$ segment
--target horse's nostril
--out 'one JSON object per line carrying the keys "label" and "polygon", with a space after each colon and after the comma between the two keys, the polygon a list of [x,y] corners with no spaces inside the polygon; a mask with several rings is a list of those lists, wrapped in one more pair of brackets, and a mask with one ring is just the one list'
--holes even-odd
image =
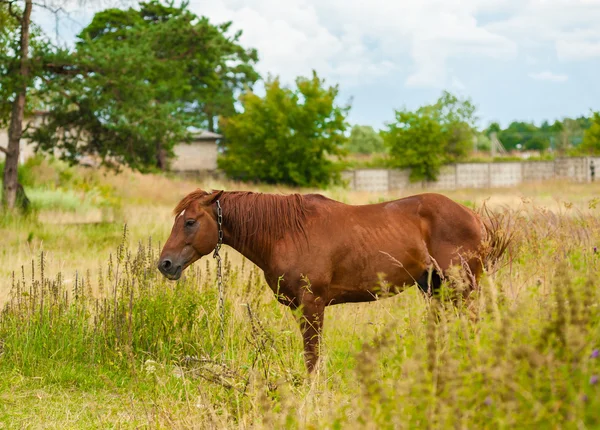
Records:
{"label": "horse's nostril", "polygon": [[169,270],[172,266],[172,264],[171,260],[167,259],[164,259],[161,264],[163,269],[165,270]]}

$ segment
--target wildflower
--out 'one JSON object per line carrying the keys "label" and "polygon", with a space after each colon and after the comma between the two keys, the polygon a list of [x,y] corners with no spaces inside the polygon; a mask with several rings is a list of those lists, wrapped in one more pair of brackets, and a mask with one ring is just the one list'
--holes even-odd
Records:
{"label": "wildflower", "polygon": [[144,368],[147,374],[151,374],[155,373],[156,369],[156,362],[153,360],[147,359],[144,364]]}
{"label": "wildflower", "polygon": [[584,393],[581,397],[581,399],[583,402],[587,402],[588,400],[588,396],[585,394]]}
{"label": "wildflower", "polygon": [[594,245],[593,250],[594,254],[598,253],[597,252],[597,247],[595,246]]}
{"label": "wildflower", "polygon": [[596,358],[600,357],[600,349],[594,349],[591,354],[590,357],[591,358]]}
{"label": "wildflower", "polygon": [[599,380],[598,375],[592,375],[589,381],[590,385],[595,385],[597,384]]}
{"label": "wildflower", "polygon": [[484,401],[484,404],[490,406],[492,404],[492,400],[491,397],[488,396]]}

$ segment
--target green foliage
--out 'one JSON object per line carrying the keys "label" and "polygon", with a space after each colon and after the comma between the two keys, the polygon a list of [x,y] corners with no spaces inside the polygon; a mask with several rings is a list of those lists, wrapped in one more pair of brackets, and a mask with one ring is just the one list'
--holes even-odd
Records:
{"label": "green foliage", "polygon": [[[30,134],[44,152],[59,149],[61,158],[76,164],[83,154],[97,156],[108,166],[126,164],[135,169],[146,170],[156,165],[163,167],[163,158],[171,157],[173,145],[189,139],[188,127],[211,126],[216,115],[228,115],[234,112],[234,93],[258,80],[258,76],[252,66],[257,59],[255,50],[246,50],[239,45],[240,33],[228,35],[230,23],[215,26],[204,17],[198,17],[188,10],[185,2],[180,8],[152,1],[141,4],[139,9],[108,9],[95,15],[93,22],[79,34],[75,52],[59,51],[45,66],[52,77],[44,81],[45,101],[52,108],[45,123]],[[67,130],[58,135],[55,130]]]}
{"label": "green foliage", "polygon": [[485,131],[484,134],[489,137],[490,136],[494,133],[499,133],[501,130],[501,126],[496,122],[492,122]]}
{"label": "green foliage", "polygon": [[491,147],[491,140],[485,132],[481,133],[477,133],[475,136],[475,148],[479,151],[487,152],[490,151]]}
{"label": "green foliage", "polygon": [[396,122],[388,125],[388,129],[384,134],[384,139],[388,147],[392,162],[398,167],[411,167],[410,179],[414,181],[424,179],[435,180],[440,168],[447,161],[445,152],[446,146],[445,137],[441,126],[437,120],[427,112],[396,111]]}
{"label": "green foliage", "polygon": [[538,128],[533,124],[525,122],[517,122],[515,121],[510,124],[508,128],[503,130],[498,133],[498,137],[505,148],[509,151],[517,149],[530,150],[546,150],[550,145],[550,141],[547,135],[540,134]]}
{"label": "green foliage", "polygon": [[[31,168],[36,165],[37,159],[34,157],[27,162],[23,164],[19,164],[17,171],[18,179],[19,183],[25,187],[29,186],[33,183],[34,179],[33,177]],[[0,161],[0,171],[4,171],[4,165],[5,165],[4,161]],[[0,184],[2,183],[2,179],[0,176]]]}
{"label": "green foliage", "polygon": [[13,62],[15,43],[15,38],[16,30],[18,25],[17,21],[12,18],[8,11],[8,5],[0,2],[0,127],[4,128],[10,115],[11,107],[9,95],[9,88],[7,80],[9,73],[14,67]]}
{"label": "green foliage", "polygon": [[574,119],[570,118],[565,118],[561,121],[556,119],[551,125],[548,121],[544,121],[539,128],[533,123],[515,121],[510,124],[506,129],[502,129],[498,123],[491,123],[485,131],[486,136],[490,136],[492,132],[496,132],[499,139],[508,151],[521,150],[535,150],[543,152],[551,148],[555,150],[560,154],[565,154],[569,149],[578,147],[582,142],[584,132],[592,126],[592,118],[582,116]]}
{"label": "green foliage", "polygon": [[342,163],[345,170],[352,169],[375,168],[393,168],[394,166],[390,159],[389,154],[373,154],[366,157],[362,156],[356,157],[346,157]]}
{"label": "green foliage", "polygon": [[396,120],[388,125],[388,129],[382,133],[386,145],[389,149],[391,161],[396,167],[411,167],[411,180],[436,180],[440,168],[443,164],[462,160],[466,157],[473,146],[475,115],[475,106],[468,100],[461,100],[445,91],[435,104],[424,106],[413,112],[405,110],[396,112]]}
{"label": "green foliage", "polygon": [[233,179],[311,187],[316,186],[324,186],[338,179],[340,166],[330,159],[344,153],[342,148],[345,138],[343,134],[347,126],[345,119],[350,107],[339,107],[336,103],[338,87],[325,87],[324,82],[313,72],[312,78],[297,78],[295,89],[282,87],[278,79],[269,79],[265,84],[266,95],[262,98],[251,92],[242,96],[240,101],[244,112],[224,120],[221,126],[225,134],[224,153],[219,159],[219,166]]}
{"label": "green foliage", "polygon": [[350,153],[357,153],[366,154],[381,153],[385,151],[385,148],[382,137],[370,126],[365,126],[355,125],[353,127],[348,141],[346,147]]}
{"label": "green foliage", "polygon": [[[184,109],[190,120],[197,127],[206,127],[212,130],[217,116],[229,116],[235,113],[236,92],[252,86],[259,76],[252,66],[258,59],[256,50],[243,48],[239,43],[241,32],[230,35],[231,22],[215,25],[210,23],[206,17],[199,17],[189,11],[185,2],[179,7],[174,7],[172,3],[163,4],[157,0],[140,3],[140,10],[130,9],[126,11],[118,9],[109,9],[95,15],[93,22],[79,35],[82,40],[101,41],[118,45],[130,39],[135,43],[139,33],[146,34],[155,57],[160,61],[167,62],[166,67],[175,83],[160,89],[159,100],[175,99],[184,103]],[[148,79],[152,80],[152,75],[161,75],[165,72],[160,68],[155,71],[154,66]]]}
{"label": "green foliage", "polygon": [[[13,102],[17,93],[23,85],[23,79],[18,72],[20,60],[19,50],[20,46],[20,21],[15,15],[20,16],[22,12],[17,3],[13,2],[11,15],[7,2],[0,2],[0,128],[7,128],[11,115]],[[32,84],[43,75],[43,60],[51,55],[53,48],[42,36],[40,29],[33,22],[30,27],[29,65],[29,75],[25,83],[30,90],[26,100],[25,115],[31,114],[35,109],[39,108],[38,88]]]}
{"label": "green foliage", "polygon": [[592,117],[590,127],[586,130],[584,135],[583,142],[580,147],[581,152],[591,155],[596,155],[600,154],[600,112],[595,112]]}
{"label": "green foliage", "polygon": [[[432,113],[441,126],[446,140],[446,150],[450,161],[458,161],[465,158],[472,149],[475,130],[475,125],[477,118],[475,114],[476,108],[470,99],[460,99],[445,90],[436,103],[431,107]],[[426,107],[420,109],[429,109]]]}

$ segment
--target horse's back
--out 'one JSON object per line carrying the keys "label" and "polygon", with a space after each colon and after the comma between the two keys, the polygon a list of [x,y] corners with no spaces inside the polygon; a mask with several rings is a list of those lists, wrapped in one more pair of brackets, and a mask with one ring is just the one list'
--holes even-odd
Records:
{"label": "horse's back", "polygon": [[285,273],[290,280],[307,274],[315,292],[334,302],[362,301],[375,296],[379,283],[380,275],[384,274],[389,284],[400,287],[412,284],[423,276],[433,264],[444,271],[452,264],[459,263],[463,251],[476,251],[481,241],[481,229],[477,216],[469,209],[440,194],[426,193],[380,203],[364,205],[348,205],[320,195],[305,195],[307,213],[306,236],[308,246],[302,251],[296,246],[297,240],[290,238],[280,242],[275,254],[277,273]]}
{"label": "horse's back", "polygon": [[[410,237],[415,241],[424,242],[431,257],[435,259],[437,264],[445,270],[450,264],[456,264],[462,255],[468,262],[479,258],[478,252],[485,233],[483,225],[479,217],[475,212],[463,205],[441,194],[435,193],[423,193],[373,205],[364,205],[365,213],[384,213],[384,218],[378,220],[388,223],[386,229],[401,229],[410,231]],[[375,219],[379,217],[372,215]]]}

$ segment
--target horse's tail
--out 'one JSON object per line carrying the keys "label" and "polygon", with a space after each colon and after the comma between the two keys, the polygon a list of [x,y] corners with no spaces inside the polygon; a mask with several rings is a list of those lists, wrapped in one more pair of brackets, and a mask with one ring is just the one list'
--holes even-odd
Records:
{"label": "horse's tail", "polygon": [[488,273],[495,271],[498,267],[498,263],[502,256],[507,250],[513,241],[515,232],[513,215],[508,209],[501,212],[490,210],[484,202],[479,212],[479,215],[483,225],[484,229],[483,250],[482,255],[484,268]]}

